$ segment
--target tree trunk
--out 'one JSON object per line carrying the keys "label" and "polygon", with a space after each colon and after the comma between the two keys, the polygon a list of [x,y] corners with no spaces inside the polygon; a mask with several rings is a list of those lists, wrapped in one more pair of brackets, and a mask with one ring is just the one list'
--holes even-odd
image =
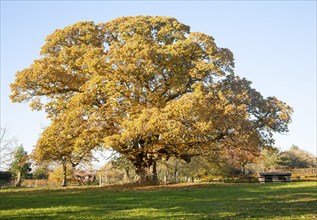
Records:
{"label": "tree trunk", "polygon": [[67,169],[66,162],[63,162],[62,167],[63,165],[63,180],[62,185],[63,187],[67,186]]}
{"label": "tree trunk", "polygon": [[156,163],[154,162],[152,166],[143,167],[141,166],[136,167],[136,172],[139,178],[138,177],[138,181],[139,185],[146,185],[150,184],[151,185],[158,184],[157,171],[156,167]]}
{"label": "tree trunk", "polygon": [[188,177],[187,180],[189,182],[194,182],[194,177],[192,176],[190,177]]}
{"label": "tree trunk", "polygon": [[138,183],[140,186],[145,184],[146,182],[146,173],[145,169],[141,166],[137,167],[136,168],[136,173],[138,176]]}
{"label": "tree trunk", "polygon": [[163,181],[166,186],[167,182],[167,172],[164,173],[164,177]]}
{"label": "tree trunk", "polygon": [[17,174],[17,178],[15,186],[18,187],[20,187],[22,182],[21,176],[21,172],[18,172]]}
{"label": "tree trunk", "polygon": [[140,153],[136,158],[134,158],[131,160],[133,164],[135,167],[136,174],[138,175],[138,181],[139,185],[149,185],[157,184],[158,182],[156,164],[156,162],[153,157],[148,157],[147,154]]}
{"label": "tree trunk", "polygon": [[174,173],[175,183],[178,183],[178,171],[175,171]]}
{"label": "tree trunk", "polygon": [[157,170],[156,167],[156,161],[153,162],[153,166],[152,173],[153,171],[152,180],[154,184],[158,184]]}
{"label": "tree trunk", "polygon": [[243,165],[242,168],[242,175],[245,175],[245,165]]}
{"label": "tree trunk", "polygon": [[179,161],[177,160],[176,160],[174,169],[174,173],[175,183],[178,183],[178,165]]}
{"label": "tree trunk", "polygon": [[242,162],[241,166],[242,170],[242,175],[244,175],[245,177],[246,173],[246,169],[245,168],[248,163],[246,162]]}
{"label": "tree trunk", "polygon": [[125,170],[125,174],[123,180],[124,183],[128,183],[130,180],[130,174],[129,169],[123,169]]}

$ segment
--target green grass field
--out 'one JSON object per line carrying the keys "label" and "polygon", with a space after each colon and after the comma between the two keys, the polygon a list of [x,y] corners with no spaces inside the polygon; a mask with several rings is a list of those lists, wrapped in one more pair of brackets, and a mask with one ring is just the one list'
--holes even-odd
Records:
{"label": "green grass field", "polygon": [[185,184],[150,187],[97,187],[49,188],[0,189],[0,219],[124,219],[215,219],[317,219],[317,182],[294,182],[292,183],[248,184],[201,184],[189,185]]}

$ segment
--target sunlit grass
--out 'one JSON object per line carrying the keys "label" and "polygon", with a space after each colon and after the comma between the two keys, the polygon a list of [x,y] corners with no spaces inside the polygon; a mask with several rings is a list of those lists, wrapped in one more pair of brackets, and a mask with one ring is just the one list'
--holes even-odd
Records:
{"label": "sunlit grass", "polygon": [[178,185],[163,187],[131,187],[127,188],[119,187],[91,187],[81,188],[77,187],[69,188],[41,188],[1,189],[0,194],[1,201],[0,214],[0,219],[22,219],[26,218],[33,219],[317,219],[317,182],[302,182],[300,183],[245,184],[226,184]]}

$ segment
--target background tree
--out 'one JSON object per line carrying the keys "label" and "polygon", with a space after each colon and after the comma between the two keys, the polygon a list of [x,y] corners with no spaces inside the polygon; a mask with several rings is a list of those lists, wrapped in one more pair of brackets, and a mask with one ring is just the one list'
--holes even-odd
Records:
{"label": "background tree", "polygon": [[123,156],[121,155],[117,155],[112,159],[111,160],[112,168],[116,169],[120,169],[124,170],[125,174],[123,180],[123,182],[130,182],[133,178],[135,176],[134,167],[132,163]]}
{"label": "background tree", "polygon": [[24,151],[24,149],[22,145],[18,146],[15,152],[13,162],[11,163],[10,170],[15,176],[16,178],[16,184],[14,184],[18,187],[21,186],[22,178],[24,178],[31,170],[31,163],[29,162],[29,158],[26,151]]}
{"label": "background tree", "polygon": [[187,175],[188,176],[194,178],[200,178],[204,176],[229,176],[230,174],[227,170],[226,164],[227,160],[225,159],[224,158],[223,152],[211,152],[208,154],[206,154],[198,156],[192,157],[191,161],[184,166],[185,171],[181,171]]}
{"label": "background tree", "polygon": [[49,174],[51,170],[48,163],[42,163],[37,165],[33,168],[32,169],[32,178],[37,179],[48,179],[49,175]]}
{"label": "background tree", "polygon": [[227,157],[226,157],[231,167],[231,175],[234,174],[236,175],[239,174],[245,175],[249,173],[247,169],[247,165],[252,164],[250,163],[255,163],[260,154],[260,150],[256,152],[253,152],[249,150],[244,150],[238,149],[240,150],[230,150],[228,153]]}
{"label": "background tree", "polygon": [[17,142],[16,138],[8,136],[8,130],[5,128],[0,128],[0,170],[3,171],[7,170],[9,168],[14,156],[17,146]]}
{"label": "background tree", "polygon": [[283,152],[282,152],[281,156],[282,162],[281,160],[281,165],[291,168],[317,168],[317,158],[313,155],[299,148],[298,146],[294,145],[288,150]]}
{"label": "background tree", "polygon": [[[86,135],[87,131],[88,132],[96,134],[97,133],[90,129],[85,129],[89,122],[85,121],[80,115],[69,114],[67,115],[62,115],[54,119],[52,125],[45,129],[37,143],[33,152],[32,157],[39,163],[59,162],[63,168],[63,179],[62,186],[67,186],[67,164],[71,164],[73,167],[73,169],[80,163],[86,160],[91,160],[92,156],[92,149],[96,147],[95,142],[97,140],[97,136],[90,135]],[[91,138],[96,138],[94,139],[88,139]],[[65,116],[64,118],[61,116]]]}
{"label": "background tree", "polygon": [[[135,17],[120,17],[109,22],[96,25],[92,22],[81,22],[54,32],[48,36],[41,52],[42,57],[34,62],[30,67],[17,73],[16,81],[11,85],[12,92],[11,99],[15,102],[30,101],[33,109],[44,108],[53,122],[39,142],[45,143],[39,145],[52,147],[37,147],[44,150],[60,146],[60,152],[69,152],[55,157],[62,161],[70,158],[71,152],[78,152],[79,148],[86,149],[86,144],[90,144],[88,150],[102,145],[113,149],[121,154],[133,164],[141,182],[156,181],[156,163],[162,159],[167,160],[172,156],[189,162],[192,157],[211,151],[221,151],[228,148],[239,139],[241,143],[237,148],[260,148],[264,143],[273,142],[272,132],[287,132],[292,109],[284,103],[273,97],[264,98],[250,86],[251,82],[233,75],[233,56],[230,50],[217,47],[212,37],[198,32],[191,32],[189,27],[170,17],[148,16]],[[242,143],[252,143],[248,146]]]}
{"label": "background tree", "polygon": [[[50,172],[48,177],[49,181],[57,183],[64,183],[65,179],[64,180],[65,176],[64,167],[62,165],[58,165],[60,166],[57,166]],[[70,164],[66,164],[67,173],[66,177],[68,180],[71,179],[75,180],[74,173],[74,169],[72,165]]]}
{"label": "background tree", "polygon": [[256,171],[261,172],[266,172],[274,170],[278,168],[281,168],[281,165],[280,165],[282,161],[281,154],[280,150],[279,150],[276,148],[268,146],[267,146],[262,149],[259,159],[258,157],[258,161],[259,169]]}

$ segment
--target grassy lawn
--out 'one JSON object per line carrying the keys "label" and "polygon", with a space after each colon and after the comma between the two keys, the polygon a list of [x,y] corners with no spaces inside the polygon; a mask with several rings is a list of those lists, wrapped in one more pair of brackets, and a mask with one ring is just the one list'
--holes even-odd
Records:
{"label": "grassy lawn", "polygon": [[150,187],[94,187],[87,188],[80,187],[66,188],[36,188],[0,189],[0,219],[142,219],[220,219],[317,219],[317,182],[294,182],[292,183],[248,184],[204,184],[186,185],[188,184]]}

